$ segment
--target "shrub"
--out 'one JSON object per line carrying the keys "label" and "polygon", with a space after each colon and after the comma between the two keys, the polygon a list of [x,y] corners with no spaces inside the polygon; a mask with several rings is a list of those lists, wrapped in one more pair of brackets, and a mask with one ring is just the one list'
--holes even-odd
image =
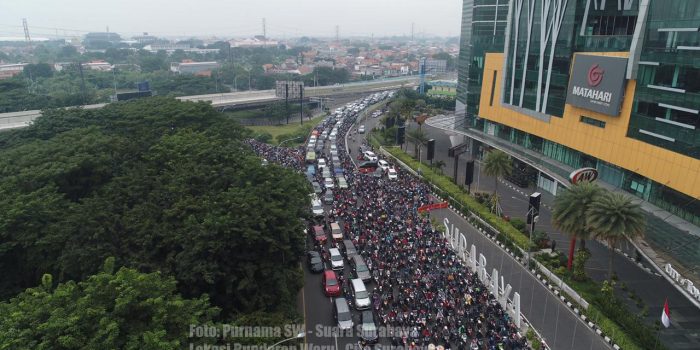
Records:
{"label": "shrub", "polygon": [[519,231],[523,233],[524,235],[527,231],[527,225],[525,221],[519,218],[514,218],[510,220],[511,225]]}

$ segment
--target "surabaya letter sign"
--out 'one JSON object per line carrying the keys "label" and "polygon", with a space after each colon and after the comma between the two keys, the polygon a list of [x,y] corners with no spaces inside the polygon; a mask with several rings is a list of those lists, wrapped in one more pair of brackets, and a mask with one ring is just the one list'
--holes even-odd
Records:
{"label": "surabaya letter sign", "polygon": [[575,185],[582,182],[592,182],[596,180],[598,176],[598,171],[594,168],[582,168],[572,172],[569,176],[570,182]]}
{"label": "surabaya letter sign", "polygon": [[626,66],[628,62],[626,58],[578,54],[575,57],[571,76],[569,82],[568,92],[566,103],[578,107],[613,116],[619,115],[620,106],[623,98]]}

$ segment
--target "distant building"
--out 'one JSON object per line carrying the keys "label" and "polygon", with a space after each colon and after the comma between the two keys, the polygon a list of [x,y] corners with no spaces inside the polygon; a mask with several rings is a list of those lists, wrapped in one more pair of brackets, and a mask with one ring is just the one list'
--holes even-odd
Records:
{"label": "distant building", "polygon": [[271,40],[262,36],[255,36],[254,38],[250,38],[239,40],[234,40],[228,41],[232,47],[271,47],[278,46],[279,42],[275,40]]}
{"label": "distant building", "polygon": [[143,47],[143,51],[144,50],[155,53],[159,51],[164,51],[169,54],[171,54],[178,50],[182,50],[183,52],[203,54],[210,53],[218,53],[220,49],[205,49],[193,48],[188,44],[174,43],[154,43]]}
{"label": "distant building", "polygon": [[119,43],[122,40],[119,34],[110,32],[93,32],[85,35],[82,42],[85,47],[89,49],[103,49],[111,47],[115,44]]}
{"label": "distant building", "polygon": [[190,74],[198,76],[203,76],[210,77],[213,69],[218,69],[221,65],[217,62],[194,62],[189,60],[181,63],[175,62],[171,63],[170,71],[180,74]]}
{"label": "distant building", "polygon": [[434,59],[426,59],[426,64],[425,62],[426,68],[426,73],[429,74],[434,74],[445,73],[447,70],[447,62],[446,60]]}
{"label": "distant building", "polygon": [[137,36],[132,37],[133,40],[140,44],[146,45],[155,43],[159,41],[160,39],[155,36],[151,35],[150,35],[146,32],[144,32],[143,35]]}
{"label": "distant building", "polygon": [[25,65],[27,64],[25,63],[18,63],[16,64],[8,64],[0,65],[0,80],[4,79],[8,79],[13,77],[22,73]]}
{"label": "distant building", "polygon": [[91,70],[102,71],[110,71],[112,70],[112,66],[109,62],[98,60],[94,61],[88,62],[82,64],[83,68],[86,68]]}

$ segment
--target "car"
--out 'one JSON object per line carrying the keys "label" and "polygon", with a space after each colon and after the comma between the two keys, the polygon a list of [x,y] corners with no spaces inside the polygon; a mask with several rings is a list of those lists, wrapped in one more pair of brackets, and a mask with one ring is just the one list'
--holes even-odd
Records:
{"label": "car", "polygon": [[316,155],[315,151],[311,150],[306,153],[306,157],[305,158],[307,163],[312,163],[316,161]]}
{"label": "car", "polygon": [[372,171],[372,176],[376,178],[380,178],[383,177],[384,173],[384,170],[380,168],[376,168],[376,169],[373,173]]}
{"label": "car", "polygon": [[320,142],[316,144],[314,150],[315,152],[319,152],[319,153],[323,151],[324,146],[322,142]]}
{"label": "car", "polygon": [[366,162],[361,163],[358,167],[359,172],[362,173],[366,174],[374,172],[378,167],[378,164],[375,162],[366,161]]}
{"label": "car", "polygon": [[341,287],[339,282],[334,271],[332,270],[324,270],[322,277],[322,283],[325,296],[333,297],[337,297],[341,295]]}
{"label": "car", "polygon": [[313,189],[315,194],[320,194],[322,193],[322,189],[319,183],[314,179],[311,184],[312,184]]}
{"label": "car", "polygon": [[338,324],[338,328],[345,331],[353,329],[353,322],[351,313],[346,299],[342,297],[333,299],[335,304],[334,311],[334,316]]}
{"label": "car", "polygon": [[324,269],[323,263],[321,257],[319,253],[315,251],[309,251],[307,254],[309,270],[314,273],[319,273],[323,271]]}
{"label": "car", "polygon": [[331,177],[331,169],[328,167],[324,167],[322,171],[322,175],[324,178],[328,178]]}
{"label": "car", "polygon": [[349,262],[352,257],[353,256],[357,254],[357,252],[356,248],[351,240],[343,240],[343,245],[346,257]]}
{"label": "car", "polygon": [[332,190],[328,189],[324,194],[323,198],[323,202],[327,204],[332,204],[334,199],[334,196]]}
{"label": "car", "polygon": [[331,157],[338,157],[339,155],[337,149],[335,150],[331,150],[330,155],[331,153]]}
{"label": "car", "polygon": [[375,162],[379,161],[378,160],[378,158],[374,152],[370,151],[365,151],[363,154],[364,159],[368,161]]}
{"label": "car", "polygon": [[318,168],[321,169],[326,167],[326,160],[323,158],[319,158],[317,162]]}
{"label": "car", "polygon": [[363,343],[368,344],[374,344],[378,342],[378,336],[377,327],[374,320],[373,313],[370,309],[362,312],[362,319],[360,337]]}
{"label": "car", "polygon": [[330,177],[326,177],[324,181],[324,184],[325,188],[329,189],[330,188],[334,188],[334,184],[335,186],[333,179]]}
{"label": "car", "polygon": [[350,260],[352,268],[356,276],[363,281],[370,281],[372,278],[369,269],[361,255],[354,255]]}
{"label": "car", "polygon": [[352,279],[351,282],[352,291],[355,302],[354,302],[356,310],[361,310],[370,309],[371,305],[369,294],[364,283],[361,279],[357,278],[358,279]]}
{"label": "car", "polygon": [[342,241],[343,239],[343,232],[340,226],[337,222],[333,222],[330,224],[331,230],[331,235],[334,241]]}
{"label": "car", "polygon": [[334,175],[338,176],[339,175],[343,175],[344,171],[342,167],[338,166],[337,165],[334,169]]}
{"label": "car", "polygon": [[323,206],[320,200],[314,195],[314,197],[312,200],[312,213],[316,216],[322,216],[324,215],[324,211]]}
{"label": "car", "polygon": [[340,175],[338,175],[337,178],[338,184],[338,188],[343,189],[347,189],[348,187],[347,181],[346,180],[344,176]]}
{"label": "car", "polygon": [[316,173],[316,167],[312,164],[311,164],[307,166],[307,170],[306,173],[312,175],[313,177]]}
{"label": "car", "polygon": [[338,156],[333,156],[332,159],[333,164],[340,164],[340,160]]}
{"label": "car", "polygon": [[323,228],[323,226],[319,225],[314,225],[313,228],[314,240],[324,245],[327,240],[327,236]]}
{"label": "car", "polygon": [[391,180],[395,180],[399,177],[398,176],[396,169],[392,167],[388,171],[388,179]]}
{"label": "car", "polygon": [[390,167],[389,163],[387,161],[383,160],[380,160],[377,162],[379,167],[380,168],[384,171],[387,171]]}
{"label": "car", "polygon": [[341,254],[338,248],[333,248],[329,249],[331,264],[331,268],[334,270],[343,270],[344,268],[343,256]]}
{"label": "car", "polygon": [[337,146],[334,142],[332,145],[331,143],[330,150],[333,151],[335,151],[333,150],[337,151]]}
{"label": "car", "polygon": [[360,125],[358,129],[358,133],[363,134],[365,133],[365,127],[364,125]]}

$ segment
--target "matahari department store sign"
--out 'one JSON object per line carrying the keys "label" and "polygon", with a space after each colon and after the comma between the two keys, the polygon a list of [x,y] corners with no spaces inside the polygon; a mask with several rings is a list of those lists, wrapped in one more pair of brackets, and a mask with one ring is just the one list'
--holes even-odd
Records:
{"label": "matahari department store sign", "polygon": [[624,93],[625,74],[627,63],[626,58],[576,54],[568,89],[566,103],[582,108],[612,116],[618,116]]}

